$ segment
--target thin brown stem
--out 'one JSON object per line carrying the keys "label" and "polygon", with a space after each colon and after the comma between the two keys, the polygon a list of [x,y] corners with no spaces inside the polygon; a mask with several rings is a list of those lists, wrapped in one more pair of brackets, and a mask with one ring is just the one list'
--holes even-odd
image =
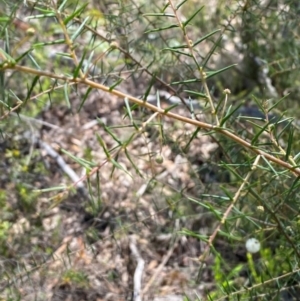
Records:
{"label": "thin brown stem", "polygon": [[260,155],[264,157],[270,161],[284,168],[289,170],[296,176],[300,176],[300,168],[294,166],[285,161],[266,152],[252,145],[247,141],[230,131],[225,128],[216,126],[190,118],[182,116],[160,108],[147,102],[127,94],[93,81],[89,79],[83,78],[72,78],[55,74],[56,73],[47,72],[30,68],[24,66],[16,65],[12,67],[10,66],[1,69],[12,69],[31,74],[64,80],[70,83],[80,83],[93,88],[101,90],[105,92],[110,93],[119,97],[123,99],[127,98],[130,101],[148,109],[154,112],[157,112],[163,115],[172,119],[181,121],[207,130],[214,131],[223,135],[234,141],[247,149],[255,154]]}

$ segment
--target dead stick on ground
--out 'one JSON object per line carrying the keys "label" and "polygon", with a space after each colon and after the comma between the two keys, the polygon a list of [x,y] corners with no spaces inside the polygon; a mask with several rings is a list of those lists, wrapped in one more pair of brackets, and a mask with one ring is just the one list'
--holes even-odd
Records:
{"label": "dead stick on ground", "polygon": [[72,181],[77,183],[77,187],[81,189],[84,189],[84,185],[77,174],[75,172],[64,160],[51,146],[44,142],[39,139],[38,142],[41,148],[43,148],[47,153],[50,156],[54,159],[55,159],[60,168],[67,174]]}
{"label": "dead stick on ground", "polygon": [[147,293],[149,289],[156,280],[157,282],[157,280],[161,274],[161,272],[163,268],[167,263],[173,253],[176,246],[177,246],[178,238],[176,238],[172,246],[169,250],[167,254],[165,256],[163,260],[150,279],[145,287],[142,292],[143,295]]}
{"label": "dead stick on ground", "polygon": [[138,250],[136,244],[136,240],[134,236],[131,236],[130,239],[130,245],[129,245],[131,252],[137,263],[137,265],[134,273],[133,290],[133,296],[132,300],[135,301],[142,301],[141,287],[143,270],[144,270],[144,265],[145,263]]}

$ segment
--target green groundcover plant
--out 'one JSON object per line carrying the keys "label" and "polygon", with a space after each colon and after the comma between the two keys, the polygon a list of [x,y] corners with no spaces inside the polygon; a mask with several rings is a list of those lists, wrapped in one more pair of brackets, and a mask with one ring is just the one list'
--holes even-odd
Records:
{"label": "green groundcover plant", "polygon": [[[297,119],[299,91],[298,67],[299,5],[294,1],[172,1],[45,1],[2,1],[0,5],[0,120],[1,142],[0,233],[1,274],[0,287],[4,300],[30,300],[33,294],[37,300],[57,300],[42,288],[49,279],[61,288],[75,287],[82,292],[95,289],[83,266],[74,267],[79,258],[89,265],[83,250],[93,253],[98,243],[110,239],[120,244],[133,233],[143,236],[144,231],[171,234],[176,245],[182,236],[197,243],[196,252],[188,255],[193,270],[188,276],[188,289],[182,288],[188,300],[294,300],[299,294],[299,177],[299,123]],[[147,296],[153,282],[148,271],[148,283],[139,285],[135,278],[129,289],[137,299]],[[70,250],[72,246],[68,226],[75,228],[74,207],[79,217],[84,211],[84,225],[76,235],[77,248]],[[115,268],[108,271],[106,283],[121,281]],[[140,257],[132,242],[129,246],[138,267]],[[98,233],[107,228],[112,231],[105,237]],[[57,270],[56,261],[62,262],[62,272]],[[35,293],[30,291],[28,283],[34,283]],[[134,272],[128,268],[128,274],[133,277]],[[142,257],[149,253],[143,250]]]}

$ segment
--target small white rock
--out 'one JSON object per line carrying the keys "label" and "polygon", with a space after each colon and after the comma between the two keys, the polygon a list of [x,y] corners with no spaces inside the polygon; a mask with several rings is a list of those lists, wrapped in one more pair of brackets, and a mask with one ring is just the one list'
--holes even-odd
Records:
{"label": "small white rock", "polygon": [[260,250],[260,246],[261,246],[259,241],[257,239],[253,238],[249,238],[246,242],[245,246],[248,252],[253,254],[258,252]]}

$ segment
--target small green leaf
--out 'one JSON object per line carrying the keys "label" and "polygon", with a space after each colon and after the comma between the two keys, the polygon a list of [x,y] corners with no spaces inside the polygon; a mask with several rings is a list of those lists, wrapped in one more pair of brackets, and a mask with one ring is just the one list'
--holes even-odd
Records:
{"label": "small green leaf", "polygon": [[134,160],[132,160],[129,154],[127,149],[125,147],[125,154],[128,159],[138,175],[142,178],[144,178],[140,171],[139,172],[139,168],[135,165]]}
{"label": "small green leaf", "polygon": [[65,98],[68,108],[71,108],[71,106],[69,98],[69,93],[68,88],[69,90],[69,84],[66,82],[64,85],[64,94]]}
{"label": "small green leaf", "polygon": [[278,100],[275,104],[268,108],[268,112],[269,112],[274,108],[280,103],[287,97],[290,95],[289,93],[287,94],[283,97]]}
{"label": "small green leaf", "polygon": [[175,103],[177,104],[174,104],[170,106],[164,110],[164,113],[167,113],[171,110],[179,105],[180,104]]}
{"label": "small green leaf", "polygon": [[121,77],[118,81],[117,79],[117,82],[113,84],[113,85],[109,87],[109,91],[111,91],[123,81],[123,80]]}
{"label": "small green leaf", "polygon": [[291,194],[297,189],[298,191],[299,187],[300,183],[299,184],[300,177],[297,177],[293,182],[293,183],[288,190],[285,198],[285,202],[288,202]]}
{"label": "small green leaf", "polygon": [[183,0],[183,1],[179,3],[176,7],[177,10],[185,3],[189,0]]}
{"label": "small green leaf", "polygon": [[203,6],[201,7],[193,13],[191,17],[186,20],[183,24],[184,28],[185,27],[192,21],[192,19],[205,7]]}
{"label": "small green leaf", "polygon": [[265,112],[265,110],[262,104],[262,101],[255,97],[255,95],[252,95],[252,97],[256,104],[260,109],[262,112]]}
{"label": "small green leaf", "polygon": [[159,92],[157,89],[156,95],[157,103],[157,107],[160,108],[161,108],[161,104]]}
{"label": "small green leaf", "polygon": [[110,161],[115,167],[123,171],[131,177],[132,177],[130,173],[121,165],[115,160],[112,158],[111,157]]}
{"label": "small green leaf", "polygon": [[151,91],[151,89],[156,82],[156,73],[153,73],[153,74],[150,81],[149,85],[148,85],[146,90],[144,94],[142,99],[145,101],[147,100],[147,98]]}
{"label": "small green leaf", "polygon": [[43,13],[48,14],[52,13],[55,14],[55,12],[49,9],[46,9],[38,6],[34,6],[34,9],[38,11]]}
{"label": "small green leaf", "polygon": [[212,48],[211,49],[208,54],[203,61],[202,66],[204,69],[205,67],[208,62],[210,58],[215,52],[216,49],[219,45],[222,39],[222,38],[221,34],[220,36],[214,44]]}
{"label": "small green leaf", "polygon": [[221,189],[232,202],[233,199],[232,192],[227,189],[226,187],[222,186],[220,186]]}
{"label": "small green leaf", "polygon": [[116,135],[111,131],[109,127],[106,126],[101,120],[102,119],[97,118],[97,121],[100,122],[98,123],[102,125],[106,133],[110,135],[114,141],[116,141],[118,144],[119,145],[121,146],[123,144],[122,141],[120,141]]}
{"label": "small green leaf", "polygon": [[171,50],[171,51],[175,49],[188,49],[189,47],[185,44],[180,44],[182,45],[172,46],[174,47],[169,47],[162,49],[162,51],[167,50]]}
{"label": "small green leaf", "polygon": [[23,59],[21,58],[23,58],[28,54],[33,51],[33,49],[29,49],[23,53],[16,59],[16,63],[17,63]]}
{"label": "small green leaf", "polygon": [[79,107],[77,111],[77,112],[81,112],[80,111],[84,104],[88,96],[92,90],[94,88],[90,87],[89,87],[83,97]]}
{"label": "small green leaf", "polygon": [[190,79],[188,80],[181,81],[175,82],[170,83],[175,85],[179,84],[186,84],[198,82],[201,82],[201,79]]}
{"label": "small green leaf", "polygon": [[128,115],[130,120],[133,125],[134,123],[133,118],[129,102],[127,97],[125,97],[124,100],[126,108],[127,115]]}
{"label": "small green leaf", "polygon": [[54,41],[42,43],[37,43],[32,45],[33,48],[37,48],[50,45],[63,44],[65,44],[65,39],[59,39]]}
{"label": "small green leaf", "polygon": [[81,70],[81,68],[85,60],[85,57],[87,53],[87,51],[88,50],[84,49],[81,59],[79,63],[76,67],[73,73],[73,78],[76,79],[78,77],[79,73]]}
{"label": "small green leaf", "polygon": [[93,162],[85,160],[86,159],[79,158],[75,156],[66,150],[65,149],[61,149],[61,152],[65,154],[73,160],[85,168],[89,171],[94,167],[98,165],[97,164]]}
{"label": "small green leaf", "polygon": [[72,58],[70,53],[60,52],[59,51],[55,53],[55,55],[63,57],[68,59]]}
{"label": "small green leaf", "polygon": [[41,70],[41,67],[40,66],[36,61],[33,56],[29,53],[27,55],[30,60],[38,70]]}
{"label": "small green leaf", "polygon": [[136,133],[132,133],[134,134],[131,134],[129,138],[125,141],[124,140],[123,147],[126,149],[128,145],[132,142],[136,135]]}
{"label": "small green leaf", "polygon": [[291,118],[285,118],[287,119],[283,119],[276,122],[276,126],[277,125],[283,124],[283,127],[281,131],[279,132],[281,133],[276,134],[276,139],[279,140],[281,136],[285,133],[288,128],[289,130],[289,127],[293,125],[293,120],[295,119]]}
{"label": "small green leaf", "polygon": [[64,8],[64,7],[68,1],[69,0],[64,0],[60,5],[58,9],[59,12],[62,12]]}
{"label": "small green leaf", "polygon": [[178,232],[181,234],[186,235],[192,237],[194,237],[202,241],[207,242],[208,242],[208,238],[207,235],[203,235],[187,229],[184,229]]}
{"label": "small green leaf", "polygon": [[256,135],[255,133],[255,135],[251,141],[251,145],[255,145],[256,142],[261,135],[268,127],[270,123],[266,123],[263,127],[262,126]]}
{"label": "small green leaf", "polygon": [[194,47],[203,41],[204,41],[210,37],[211,36],[218,32],[220,32],[220,29],[218,29],[206,35],[195,42],[194,43],[193,45]]}
{"label": "small green leaf", "polygon": [[[236,66],[236,64],[232,64],[232,65],[225,67],[216,71],[212,71],[206,72],[206,78],[204,79],[208,79],[225,71],[235,66]],[[171,83],[175,85],[180,84],[187,84],[191,83],[200,82],[202,81],[202,79],[196,78],[194,79],[185,80],[183,81],[173,82]]]}
{"label": "small green leaf", "polygon": [[84,68],[83,72],[86,76],[89,71],[91,66],[93,67],[96,65],[91,64],[92,59],[94,55],[94,51],[93,50],[90,54],[89,58],[88,59],[84,64]]}
{"label": "small green leaf", "polygon": [[270,160],[267,160],[263,155],[262,158],[269,167],[272,172],[273,172],[275,176],[278,176],[278,174],[269,161]]}
{"label": "small green leaf", "polygon": [[33,190],[33,192],[43,193],[46,192],[58,191],[62,190],[62,191],[67,189],[67,186],[57,186],[53,187],[42,189]]}
{"label": "small green leaf", "polygon": [[171,25],[155,29],[152,29],[145,32],[145,34],[151,33],[153,32],[157,32],[173,28],[177,28],[180,26],[176,24],[172,24],[174,25]]}
{"label": "small green leaf", "polygon": [[183,90],[186,92],[193,95],[197,96],[201,98],[208,99],[207,95],[203,93],[198,92],[190,90]]}
{"label": "small green leaf", "polygon": [[37,15],[30,16],[26,17],[27,20],[36,19],[41,19],[53,17],[56,17],[56,13],[55,12],[52,12],[48,13]]}
{"label": "small green leaf", "polygon": [[174,19],[175,15],[174,14],[166,13],[145,13],[147,14],[143,14],[143,16],[148,16],[163,17],[173,17]]}
{"label": "small green leaf", "polygon": [[106,146],[106,143],[102,140],[101,136],[97,133],[96,132],[97,141],[98,141],[100,145],[103,149],[107,158],[109,159],[110,158],[110,154]]}
{"label": "small green leaf", "polygon": [[87,2],[85,3],[79,8],[69,16],[68,17],[64,19],[64,23],[66,26],[69,22],[70,21],[78,16],[82,13],[89,3]]}
{"label": "small green leaf", "polygon": [[30,98],[32,94],[32,92],[35,86],[39,79],[39,76],[35,76],[32,82],[31,86],[28,91],[26,98],[23,104],[27,104],[26,103]]}
{"label": "small green leaf", "polygon": [[162,9],[162,12],[166,12],[165,11],[170,5],[168,1],[167,1],[165,5]]}
{"label": "small green leaf", "polygon": [[[164,51],[170,51],[177,54],[182,55],[189,57],[193,57],[192,56],[190,53],[177,50],[173,48],[165,48],[161,50]],[[180,47],[182,48],[186,48],[188,47],[184,45],[182,46]]]}
{"label": "small green leaf", "polygon": [[230,112],[231,107],[231,105],[228,109],[225,116],[222,119],[220,123],[221,128],[222,127],[230,117],[234,115],[234,114],[240,107],[241,105],[242,107],[242,102],[240,105],[235,108],[231,111]]}
{"label": "small green leaf", "polygon": [[85,18],[83,22],[82,22],[80,26],[73,35],[72,34],[71,40],[74,42],[76,39],[81,33],[85,26],[85,25],[90,18],[89,16]]}
{"label": "small green leaf", "polygon": [[183,150],[184,153],[187,153],[188,150],[190,145],[195,138],[196,138],[198,133],[200,130],[199,126],[193,133],[191,137],[186,145]]}
{"label": "small green leaf", "polygon": [[238,64],[234,64],[230,65],[221,69],[220,69],[216,71],[212,71],[206,72],[206,79],[207,79],[214,76],[219,74],[225,71],[226,71],[231,68],[237,65]]}
{"label": "small green leaf", "polygon": [[16,62],[15,61],[10,55],[0,48],[0,52],[2,55],[3,60],[4,58],[5,63],[9,64],[13,64],[13,66]]}

